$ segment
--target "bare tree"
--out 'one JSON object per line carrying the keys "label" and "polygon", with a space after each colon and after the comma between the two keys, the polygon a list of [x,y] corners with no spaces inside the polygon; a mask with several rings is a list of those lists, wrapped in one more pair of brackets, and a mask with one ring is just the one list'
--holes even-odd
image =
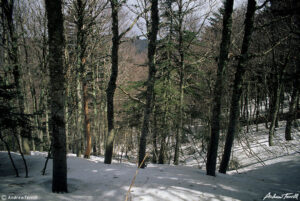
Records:
{"label": "bare tree", "polygon": [[219,172],[226,173],[230,159],[231,151],[234,139],[234,137],[238,131],[238,124],[240,108],[240,100],[242,93],[243,87],[242,89],[243,79],[244,75],[246,71],[246,67],[248,60],[248,52],[250,44],[252,33],[253,32],[254,16],[256,8],[256,0],[248,0],[247,12],[246,14],[243,43],[242,46],[241,55],[240,55],[235,76],[232,97],[231,99],[230,118],[226,137],[226,141],[222,160],[220,166]]}
{"label": "bare tree", "polygon": [[148,54],[148,65],[149,71],[147,85],[146,98],[146,102],[144,110],[144,116],[141,134],[139,149],[139,167],[144,168],[145,166],[144,159],[146,151],[147,137],[147,136],[149,132],[149,124],[152,105],[153,92],[155,80],[155,71],[156,73],[155,64],[156,42],[159,22],[158,7],[158,0],[153,0],[151,3],[151,27],[149,35]]}
{"label": "bare tree", "polygon": [[231,36],[232,20],[233,4],[234,0],[226,0],[224,4],[225,8],[223,16],[223,21],[222,40],[220,45],[220,49],[217,74],[216,82],[214,88],[214,98],[213,105],[214,103],[212,114],[212,118],[211,133],[207,156],[207,162],[206,167],[207,175],[215,176],[216,165],[218,148],[219,138],[220,125],[221,105],[221,100],[223,89],[223,77],[225,69],[227,64],[230,41]]}
{"label": "bare tree", "polygon": [[62,5],[62,0],[45,0],[48,23],[49,51],[49,63],[50,79],[51,91],[50,95],[51,109],[51,124],[53,145],[53,167],[52,188],[52,192],[60,193],[61,192],[67,192],[67,169],[66,146],[66,142],[65,123],[64,119],[65,89],[65,82],[63,62],[64,48],[63,22]]}

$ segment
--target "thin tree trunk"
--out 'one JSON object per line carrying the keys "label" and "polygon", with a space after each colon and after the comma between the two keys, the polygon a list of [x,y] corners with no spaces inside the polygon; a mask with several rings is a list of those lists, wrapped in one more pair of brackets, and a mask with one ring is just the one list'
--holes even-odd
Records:
{"label": "thin tree trunk", "polygon": [[84,22],[84,15],[85,3],[81,0],[77,0],[76,3],[76,20],[75,22],[77,30],[76,41],[77,66],[77,75],[76,79],[77,85],[77,139],[78,137],[77,144],[77,156],[80,157],[83,152],[84,146],[84,134],[86,134],[85,123],[85,102],[86,98],[83,90],[84,86],[85,68],[85,54],[86,46],[85,39],[86,41],[85,31],[83,30]]}
{"label": "thin tree trunk", "polygon": [[283,85],[282,81],[282,77],[284,73],[284,70],[286,66],[288,59],[288,57],[285,62],[286,63],[282,65],[284,66],[277,67],[279,72],[277,73],[276,78],[276,82],[274,88],[272,104],[272,106],[270,109],[270,114],[271,124],[269,130],[269,146],[273,146],[274,145],[273,141],[276,123],[276,119],[278,118],[278,114],[280,102],[280,96],[282,89]]}
{"label": "thin tree trunk", "polygon": [[51,144],[49,126],[49,114],[48,99],[48,89],[47,92],[45,96],[45,116],[46,132],[45,130],[46,134],[48,148],[47,146],[48,150],[49,149]]}
{"label": "thin tree trunk", "polygon": [[[153,152],[152,163],[157,163],[158,157],[157,158],[158,154],[157,141],[158,133],[157,118],[157,113],[158,112],[154,111],[153,120],[153,139],[152,137],[153,143]],[[155,94],[152,96],[154,96],[153,98],[153,102],[155,102]]]}
{"label": "thin tree trunk", "polygon": [[[9,42],[8,53],[9,59],[13,66],[13,74],[15,85],[17,92],[17,99],[20,113],[24,114],[25,110],[24,105],[24,95],[21,87],[21,76],[19,63],[18,56],[18,41],[17,36],[15,32],[14,22],[13,21],[14,1],[12,1],[2,0],[1,6],[2,8],[4,19],[6,20],[8,31],[8,36]],[[27,135],[25,129],[21,127],[20,133],[19,130],[17,130],[20,134],[23,139],[23,149],[22,149],[24,154],[30,154],[30,148],[28,140],[28,133]]]}
{"label": "thin tree trunk", "polygon": [[51,157],[52,144],[51,146],[50,144],[49,148],[46,160],[44,166],[44,168],[42,170],[42,175],[45,175],[48,162]]}
{"label": "thin tree trunk", "polygon": [[24,164],[25,170],[25,178],[28,178],[28,168],[26,160],[23,153],[19,138],[18,137],[16,134],[16,130],[13,130],[13,134],[17,143],[18,149],[21,156],[22,160]]}
{"label": "thin tree trunk", "polygon": [[[101,123],[104,123],[99,118],[100,115],[98,114],[97,103],[97,86],[96,88],[97,82],[96,84],[97,78],[97,67],[96,65],[93,71],[93,114],[93,137],[95,140],[94,145],[94,154],[99,155],[100,155],[101,149],[100,133]],[[101,110],[101,106],[100,104],[100,108]]]}
{"label": "thin tree trunk", "polygon": [[78,72],[77,77],[77,113],[76,130],[77,128],[76,145],[77,143],[76,149],[76,153],[77,157],[81,157],[83,146],[83,117],[83,113],[82,96],[82,86],[80,81],[81,79],[81,72]]}
{"label": "thin tree trunk", "polygon": [[295,80],[293,84],[293,89],[291,97],[291,99],[289,107],[289,112],[286,124],[285,133],[285,139],[287,140],[291,140],[293,139],[291,134],[292,124],[293,122],[296,118],[297,104],[299,97],[299,91],[297,83],[299,81]]}
{"label": "thin tree trunk", "polygon": [[141,135],[139,149],[139,166],[141,166],[141,168],[145,168],[145,163],[143,163],[143,160],[145,156],[146,152],[147,136],[149,132],[149,124],[152,107],[152,97],[154,88],[155,80],[155,75],[156,71],[155,64],[156,42],[159,22],[158,9],[158,0],[152,0],[151,3],[151,29],[149,34],[148,55],[148,65],[149,71],[147,83],[146,100],[146,102],[144,110],[144,116]]}
{"label": "thin tree trunk", "polygon": [[0,138],[1,140],[4,144],[8,152],[8,156],[9,156],[11,162],[16,174],[16,177],[19,177],[19,174],[18,169],[17,169],[13,159],[11,155],[10,148],[7,142],[3,139],[1,131],[0,132]]}
{"label": "thin tree trunk", "polygon": [[84,89],[83,87],[84,93],[84,109],[85,123],[86,141],[86,151],[84,157],[86,158],[90,158],[91,151],[92,145],[91,139],[90,124],[89,114],[88,101],[87,99],[88,95],[88,89],[87,84],[88,83],[84,82]]}
{"label": "thin tree trunk", "polygon": [[183,112],[184,106],[183,108],[184,100],[184,72],[185,70],[184,59],[183,38],[183,16],[182,10],[183,4],[183,0],[179,0],[179,9],[178,13],[179,17],[179,28],[178,26],[179,32],[179,45],[178,43],[179,48],[180,62],[179,60],[180,68],[179,66],[180,75],[179,92],[180,90],[179,110],[179,115],[178,130],[176,134],[175,152],[174,157],[174,165],[178,165],[179,163],[179,159],[181,140],[183,128],[183,116],[184,110]]}
{"label": "thin tree trunk", "polygon": [[214,89],[214,98],[213,102],[214,104],[212,114],[212,120],[211,133],[207,156],[207,162],[206,167],[207,175],[215,176],[217,157],[219,138],[220,126],[221,104],[222,95],[223,89],[223,75],[227,64],[229,48],[230,44],[231,32],[232,24],[233,0],[226,0],[224,4],[225,8],[223,18],[223,22],[222,41],[221,41],[219,58],[217,74],[217,78]]}
{"label": "thin tree trunk", "polygon": [[[225,146],[224,151],[221,162],[219,172],[222,173],[226,173],[230,159],[231,151],[235,135],[238,133],[239,110],[240,106],[240,99],[242,94],[243,86],[242,87],[243,82],[243,78],[246,71],[246,66],[248,59],[248,52],[250,44],[252,34],[253,30],[254,18],[256,7],[256,0],[248,0],[247,12],[245,22],[245,28],[241,54],[238,63],[237,70],[235,76],[234,85],[231,102],[230,117],[226,138]],[[247,108],[247,103],[246,106]]]}
{"label": "thin tree trunk", "polygon": [[251,112],[251,109],[249,112],[249,84],[247,83],[245,95],[245,110],[246,114],[245,118],[247,123],[246,128],[248,134],[249,131],[249,123],[248,121],[251,115],[250,116]]}
{"label": "thin tree trunk", "polygon": [[[268,111],[269,110],[268,105],[269,105],[268,102],[268,98],[270,102],[270,97],[266,96],[265,99],[265,111]],[[265,124],[265,128],[268,129],[269,128],[268,125],[268,119],[269,119],[268,115],[266,115]]]}
{"label": "thin tree trunk", "polygon": [[165,164],[166,158],[166,134],[164,133],[161,137],[160,150],[158,163],[161,164]]}
{"label": "thin tree trunk", "polygon": [[70,86],[67,82],[66,91],[65,106],[65,121],[66,137],[66,151],[68,154],[69,148],[69,104],[68,102],[70,90]]}
{"label": "thin tree trunk", "polygon": [[67,192],[67,169],[66,146],[66,138],[64,117],[65,91],[65,82],[63,62],[64,48],[63,22],[62,5],[62,0],[45,0],[46,6],[46,10],[48,22],[49,50],[49,59],[50,79],[51,89],[50,93],[51,99],[51,124],[53,143],[53,167],[52,188],[52,192],[60,193],[61,192]]}

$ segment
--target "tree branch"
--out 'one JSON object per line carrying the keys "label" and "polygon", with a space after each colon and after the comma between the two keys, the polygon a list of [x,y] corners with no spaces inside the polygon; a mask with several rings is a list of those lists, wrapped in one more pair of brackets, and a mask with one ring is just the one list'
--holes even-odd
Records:
{"label": "tree branch", "polygon": [[127,33],[130,31],[137,22],[142,15],[147,12],[150,8],[151,7],[147,7],[146,9],[145,7],[145,10],[139,14],[128,28],[119,35],[119,40]]}
{"label": "tree branch", "polygon": [[249,55],[249,59],[251,59],[257,57],[264,56],[271,52],[274,48],[281,44],[281,43],[286,40],[290,37],[290,33],[289,35],[283,38],[276,43],[269,49],[261,53],[260,53]]}
{"label": "tree branch", "polygon": [[135,97],[134,97],[127,92],[119,86],[117,88],[119,89],[132,100],[142,104],[145,105],[146,103],[139,99]]}
{"label": "tree branch", "polygon": [[268,2],[270,2],[270,0],[265,0],[265,2],[261,5],[256,7],[256,10],[259,10],[265,7]]}

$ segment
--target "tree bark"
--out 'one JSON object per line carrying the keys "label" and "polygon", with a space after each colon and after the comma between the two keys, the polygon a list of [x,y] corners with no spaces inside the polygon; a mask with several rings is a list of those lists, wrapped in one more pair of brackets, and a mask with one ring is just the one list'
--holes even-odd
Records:
{"label": "tree bark", "polygon": [[15,171],[16,175],[16,177],[19,177],[19,173],[17,168],[11,155],[9,144],[6,142],[2,136],[1,130],[0,132],[0,139],[4,144],[7,150],[9,158]]}
{"label": "tree bark", "polygon": [[221,104],[222,95],[223,89],[223,76],[227,63],[228,59],[228,55],[230,43],[232,24],[233,0],[225,0],[225,9],[223,17],[223,22],[222,39],[220,47],[220,53],[217,72],[217,78],[214,89],[214,98],[213,102],[214,104],[212,114],[212,118],[211,135],[209,144],[208,148],[207,159],[206,169],[208,174],[206,175],[215,176],[216,164],[218,148],[219,138],[220,126]]}
{"label": "tree bark", "polygon": [[161,137],[161,141],[160,150],[158,163],[161,164],[165,164],[166,158],[166,137],[167,139],[165,132]]}
{"label": "tree bark", "polygon": [[77,156],[80,157],[83,152],[84,146],[84,135],[87,136],[86,123],[85,117],[86,115],[86,109],[85,105],[86,105],[85,101],[87,101],[87,97],[85,97],[84,88],[86,84],[85,80],[85,59],[86,41],[86,37],[84,27],[83,29],[84,23],[84,19],[85,15],[84,11],[85,7],[85,3],[81,0],[77,0],[76,3],[76,18],[77,38],[76,46],[77,58],[77,102],[78,106],[77,115],[77,132],[78,142],[77,140],[78,145]]}
{"label": "tree bark", "polygon": [[84,108],[85,124],[86,142],[86,151],[84,157],[86,158],[90,158],[91,149],[92,147],[90,127],[90,120],[89,116],[88,101],[87,99],[88,95],[88,90],[86,82],[84,82],[84,89],[83,87],[84,93]]}
{"label": "tree bark", "polygon": [[[292,124],[295,119],[296,119],[297,109],[297,104],[299,97],[299,87],[298,89],[299,83],[298,78],[296,78],[296,79],[293,83],[293,89],[291,97],[291,99],[289,107],[289,113],[287,117],[286,127],[285,132],[285,139],[287,140],[291,140],[293,139],[291,134]],[[299,65],[298,67],[298,72],[299,70]]]}
{"label": "tree bark", "polygon": [[178,27],[179,35],[179,39],[178,48],[180,57],[179,64],[179,74],[180,78],[179,89],[180,95],[179,106],[178,111],[179,109],[179,115],[178,130],[176,134],[175,152],[174,155],[174,165],[178,165],[179,163],[179,157],[181,141],[182,134],[183,128],[183,116],[184,110],[183,112],[184,106],[183,108],[184,100],[184,72],[185,70],[184,59],[183,38],[183,14],[182,10],[183,4],[183,0],[179,0],[179,8],[178,12],[179,18],[179,23]]}
{"label": "tree bark", "polygon": [[[280,96],[282,89],[283,85],[282,82],[282,78],[286,64],[282,65],[284,66],[277,67],[278,71],[276,75],[275,76],[275,82],[273,92],[272,105],[270,108],[270,114],[271,124],[269,128],[269,136],[268,143],[269,141],[269,146],[273,146],[274,145],[273,140],[275,133],[276,119],[277,121],[278,116],[280,101]],[[287,64],[287,61],[286,62]]]}
{"label": "tree bark", "polygon": [[77,119],[76,130],[77,134],[76,141],[76,153],[77,157],[80,157],[82,153],[83,147],[83,127],[84,129],[83,120],[83,103],[82,99],[83,99],[81,79],[81,70],[79,70],[77,74],[76,83],[77,81],[77,90],[76,88],[77,94],[77,113],[76,115]]}
{"label": "tree bark", "polygon": [[247,12],[246,15],[244,33],[241,54],[239,58],[237,69],[235,76],[234,85],[231,102],[230,117],[226,138],[225,146],[224,151],[221,162],[219,172],[225,174],[230,160],[231,151],[235,135],[238,131],[240,100],[242,94],[243,86],[242,87],[243,82],[243,78],[246,71],[246,66],[248,59],[248,52],[250,44],[252,34],[253,30],[254,18],[256,7],[256,0],[248,0]]}
{"label": "tree bark", "polygon": [[[152,137],[153,145],[153,152],[152,163],[157,163],[158,157],[158,151],[157,142],[158,132],[157,119],[157,115],[156,108],[154,108],[155,112],[154,110],[153,121],[153,139]],[[153,95],[153,100],[155,103],[155,92]]]}
{"label": "tree bark", "polygon": [[112,160],[113,150],[114,139],[115,135],[114,124],[114,95],[116,87],[116,83],[118,75],[118,54],[120,39],[119,35],[118,20],[119,4],[117,0],[110,0],[112,12],[111,14],[112,20],[112,34],[113,32],[112,43],[111,60],[112,64],[111,69],[111,74],[107,89],[106,88],[107,102],[107,113],[108,131],[108,135],[106,141],[105,154],[105,158],[104,163],[107,164],[111,164]]}
{"label": "tree bark", "polygon": [[155,80],[155,75],[156,71],[155,64],[156,42],[159,22],[158,9],[158,0],[152,0],[151,3],[151,29],[149,34],[148,55],[148,70],[149,68],[147,84],[146,98],[146,102],[144,110],[144,116],[141,135],[139,149],[139,165],[141,168],[145,168],[145,163],[143,163],[143,160],[145,156],[146,152],[147,134],[148,136],[149,130],[149,124],[152,107],[152,97],[154,88]]}
{"label": "tree bark", "polygon": [[63,64],[64,46],[63,23],[62,4],[62,0],[45,0],[48,23],[49,49],[49,61],[50,77],[51,91],[50,95],[51,99],[51,127],[52,131],[53,143],[53,169],[52,188],[52,192],[60,193],[61,192],[67,192],[67,169],[66,146],[66,138],[64,116],[65,81]]}

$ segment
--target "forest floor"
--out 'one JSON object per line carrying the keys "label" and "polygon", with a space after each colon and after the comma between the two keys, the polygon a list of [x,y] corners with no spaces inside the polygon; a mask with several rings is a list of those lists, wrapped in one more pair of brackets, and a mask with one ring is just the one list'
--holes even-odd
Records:
{"label": "forest floor", "polygon": [[[193,156],[185,156],[186,160],[184,164],[178,166],[168,165],[148,164],[147,168],[139,170],[128,200],[140,201],[174,201],[181,200],[194,201],[207,200],[211,201],[218,200],[226,201],[237,200],[245,201],[272,200],[299,200],[300,188],[300,135],[299,130],[294,130],[293,136],[295,140],[288,142],[284,142],[284,126],[282,125],[276,132],[276,146],[269,148],[267,144],[267,132],[262,131],[258,133],[247,134],[248,138],[236,142],[233,157],[239,162],[235,170],[229,171],[227,175],[219,174],[215,177],[207,176],[204,169],[196,168],[201,166],[201,162],[193,160]],[[49,161],[45,177],[41,175],[47,153],[41,152],[31,152],[31,156],[25,156],[29,167],[29,178],[24,178],[24,170],[21,158],[18,154],[12,153],[21,174],[17,179],[6,152],[0,152],[0,200],[31,200],[56,201],[60,200],[71,201],[75,200],[90,201],[94,200],[105,201],[114,201],[125,200],[126,194],[137,169],[136,164],[127,162],[120,163],[116,161],[109,165],[103,163],[103,157],[91,156],[91,159],[78,158],[71,154],[68,155],[68,187],[69,193],[63,194],[57,194],[51,193],[52,160]]]}

